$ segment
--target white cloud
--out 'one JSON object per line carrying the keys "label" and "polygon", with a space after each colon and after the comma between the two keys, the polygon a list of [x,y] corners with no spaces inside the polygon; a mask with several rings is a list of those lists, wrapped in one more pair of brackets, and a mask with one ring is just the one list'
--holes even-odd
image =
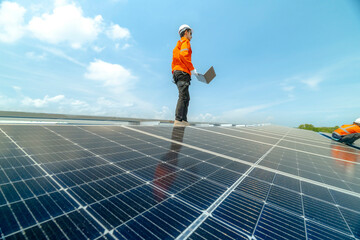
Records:
{"label": "white cloud", "polygon": [[103,116],[129,117],[138,118],[147,118],[168,119],[172,118],[173,113],[168,107],[164,106],[160,108],[154,106],[147,101],[142,101],[133,95],[126,93],[114,96],[109,95],[105,97],[94,98],[87,101],[80,99],[67,98],[63,95],[57,95],[53,97],[46,96],[42,98],[36,98],[25,96],[21,93],[21,88],[13,85],[13,90],[18,89],[18,97],[10,96],[4,96],[0,95],[0,106],[2,110],[32,112],[32,111],[48,113],[75,114]]}
{"label": "white cloud", "polygon": [[106,32],[107,35],[110,39],[114,40],[129,39],[130,37],[130,31],[126,28],[121,27],[117,24],[112,24]]}
{"label": "white cloud", "polygon": [[64,95],[58,95],[54,97],[50,97],[47,95],[42,99],[33,99],[29,97],[25,97],[22,101],[22,104],[26,106],[33,106],[37,108],[41,108],[46,106],[50,103],[57,103],[64,99],[65,98]]}
{"label": "white cloud", "polygon": [[218,117],[222,121],[234,123],[241,123],[239,122],[246,123],[244,122],[263,123],[270,120],[268,118],[268,113],[266,113],[266,110],[270,109],[275,106],[283,104],[294,100],[291,98],[284,100],[280,100],[268,103],[250,106],[231,110],[223,113]]}
{"label": "white cloud", "polygon": [[294,92],[296,87],[293,85],[289,85],[287,81],[286,81],[282,83],[281,82],[282,89],[285,93],[286,92],[288,97],[291,98],[295,98]]}
{"label": "white cloud", "polygon": [[116,43],[115,46],[116,49],[119,50],[117,49],[125,50],[129,48],[130,46],[131,48],[131,45],[127,43],[125,43],[121,48],[119,43]]}
{"label": "white cloud", "polygon": [[252,113],[260,110],[265,109],[274,105],[275,104],[260,104],[262,105],[257,105],[241,108],[235,109],[224,113],[224,116],[236,116],[241,117]]}
{"label": "white cloud", "polygon": [[122,94],[115,98],[105,97],[101,97],[96,100],[92,105],[91,111],[93,114],[105,116],[131,117],[136,118],[145,118],[168,119],[172,118],[173,113],[168,107],[164,106],[159,109],[147,101],[143,101],[136,97],[130,94],[126,93]]}
{"label": "white cloud", "polygon": [[293,86],[283,86],[282,89],[287,92],[291,92],[296,88]]}
{"label": "white cloud", "polygon": [[24,28],[23,24],[24,20],[24,15],[26,11],[27,10],[18,4],[13,2],[11,2],[5,1],[1,3],[0,8],[0,41],[8,43],[10,43],[14,42],[22,37],[24,33]]}
{"label": "white cloud", "polygon": [[84,101],[76,99],[66,99],[66,100],[62,102],[60,106],[58,107],[59,111],[60,111],[67,114],[88,114],[92,115],[93,114],[92,109],[93,108],[91,105]]}
{"label": "white cloud", "polygon": [[312,90],[316,90],[318,88],[319,82],[320,84],[323,80],[323,78],[319,76],[313,76],[315,77],[311,77],[306,79],[301,80],[302,84],[303,83]]}
{"label": "white cloud", "polygon": [[18,106],[17,101],[17,99],[2,95],[0,95],[0,106],[2,111],[6,110],[11,111],[16,111]]}
{"label": "white cloud", "polygon": [[54,48],[45,47],[39,46],[39,48],[45,51],[54,55],[65,59],[73,63],[83,67],[86,67],[86,65],[69,56],[62,51],[58,49]]}
{"label": "white cloud", "polygon": [[160,111],[155,111],[155,113],[154,117],[150,117],[152,118],[159,119],[172,119],[173,113],[169,108],[170,107],[164,106],[162,106]]}
{"label": "white cloud", "polygon": [[122,48],[124,50],[130,47],[131,45],[127,43],[125,44],[124,45]]}
{"label": "white cloud", "polygon": [[280,83],[281,89],[288,94],[289,97],[293,97],[293,94],[296,88],[298,87],[299,81],[301,81],[301,78],[297,76],[289,78],[288,78],[284,80]]}
{"label": "white cloud", "polygon": [[101,30],[103,19],[101,15],[99,15],[93,18],[84,17],[82,9],[73,3],[67,3],[67,1],[56,1],[55,8],[51,14],[46,13],[41,15],[41,17],[33,17],[29,23],[28,28],[33,34],[37,38],[43,41],[55,44],[63,42],[70,43],[71,47],[76,49],[80,48],[85,44],[91,42],[96,39]]}
{"label": "white cloud", "polygon": [[13,101],[13,105],[20,106],[20,111],[37,111],[49,113],[53,113],[76,114],[93,114],[96,107],[92,106],[86,102],[78,99],[67,98],[63,95],[58,95],[50,98],[47,94],[43,99],[39,98],[31,98],[27,96],[24,96],[20,93],[22,100],[7,98]]}
{"label": "white cloud", "polygon": [[96,59],[90,63],[85,74],[85,78],[97,81],[102,82],[104,86],[109,87],[113,92],[120,93],[127,92],[125,91],[129,90],[134,83],[135,77],[131,73],[131,72],[122,66],[118,64],[114,64],[105,62],[101,60]]}
{"label": "white cloud", "polygon": [[68,5],[69,3],[69,1],[67,0],[55,0],[54,3],[56,7],[65,6],[63,5]]}
{"label": "white cloud", "polygon": [[39,61],[42,60],[46,59],[46,55],[45,53],[41,54],[37,54],[34,52],[28,52],[25,54],[27,58]]}
{"label": "white cloud", "polygon": [[103,51],[105,48],[106,47],[101,47],[103,48],[96,46],[94,46],[92,47],[94,51],[99,53]]}
{"label": "white cloud", "polygon": [[21,89],[22,91],[21,87],[15,86],[12,87],[17,93],[21,93]]}
{"label": "white cloud", "polygon": [[325,78],[323,72],[325,71],[318,71],[317,73],[309,76],[302,76],[300,75],[291,77],[284,80],[280,83],[281,89],[285,92],[287,93],[289,98],[294,98],[295,96],[295,90],[304,89],[304,85],[307,90],[317,90],[319,86],[319,85]]}
{"label": "white cloud", "polygon": [[126,3],[129,1],[127,0],[110,0],[111,2],[116,3]]}
{"label": "white cloud", "polygon": [[204,113],[206,114],[200,114],[194,117],[192,117],[188,118],[192,121],[201,122],[219,122],[219,118],[214,116],[213,115],[209,113]]}
{"label": "white cloud", "polygon": [[43,10],[47,7],[46,6],[40,3],[33,3],[29,6],[28,10],[33,13],[39,13],[43,11],[45,11]]}
{"label": "white cloud", "polygon": [[71,105],[74,106],[87,106],[89,105],[85,102],[80,100],[73,100],[75,101],[71,101]]}
{"label": "white cloud", "polygon": [[[58,44],[63,43],[68,44],[75,49],[79,49],[91,43],[98,38],[99,34],[104,33],[109,38],[115,41],[129,39],[131,36],[129,29],[122,27],[117,24],[105,24],[102,16],[98,15],[94,17],[85,16],[82,7],[70,0],[55,0],[54,6],[50,12],[44,4],[31,4],[29,7],[29,15],[33,16],[28,23],[24,24],[24,15],[27,10],[17,3],[6,1],[0,3],[0,42],[12,43],[26,35],[34,37],[41,41],[53,44]],[[117,50],[119,48],[123,50],[129,48],[131,44],[126,43],[116,45]],[[104,47],[94,46],[91,48],[97,52],[103,51]],[[34,57],[31,53],[27,57]]]}
{"label": "white cloud", "polygon": [[274,120],[275,118],[272,116],[267,116],[265,120],[267,121],[265,122],[270,122]]}

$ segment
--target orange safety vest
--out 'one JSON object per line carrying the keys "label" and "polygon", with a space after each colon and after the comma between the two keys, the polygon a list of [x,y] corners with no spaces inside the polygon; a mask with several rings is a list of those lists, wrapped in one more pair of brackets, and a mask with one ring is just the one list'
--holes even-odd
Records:
{"label": "orange safety vest", "polygon": [[360,133],[360,126],[356,125],[357,124],[354,124],[350,125],[343,125],[339,128],[334,131],[335,132],[341,136],[342,136],[355,133]]}
{"label": "orange safety vest", "polygon": [[187,73],[191,75],[191,71],[194,70],[193,64],[192,64],[191,60],[191,56],[192,52],[190,42],[187,38],[183,37],[177,42],[176,46],[173,50],[172,71],[172,73],[176,70],[182,71]]}

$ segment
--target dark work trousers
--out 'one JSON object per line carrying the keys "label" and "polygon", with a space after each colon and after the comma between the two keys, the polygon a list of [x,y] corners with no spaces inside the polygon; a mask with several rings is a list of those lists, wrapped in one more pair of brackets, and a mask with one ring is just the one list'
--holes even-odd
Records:
{"label": "dark work trousers", "polygon": [[344,142],[343,143],[351,145],[352,144],[357,140],[360,138],[360,133],[352,133],[354,134],[349,134],[342,137],[340,141],[340,142]]}
{"label": "dark work trousers", "polygon": [[360,138],[360,133],[355,133],[342,136],[339,135],[335,133],[332,134],[333,138],[339,139],[338,140],[338,141],[343,143],[351,145],[352,144],[357,140]]}
{"label": "dark work trousers", "polygon": [[187,121],[187,115],[190,98],[189,91],[189,89],[191,78],[189,74],[185,72],[179,71],[174,71],[173,75],[174,83],[177,85],[179,93],[178,100],[176,108],[175,116],[175,120],[180,121]]}

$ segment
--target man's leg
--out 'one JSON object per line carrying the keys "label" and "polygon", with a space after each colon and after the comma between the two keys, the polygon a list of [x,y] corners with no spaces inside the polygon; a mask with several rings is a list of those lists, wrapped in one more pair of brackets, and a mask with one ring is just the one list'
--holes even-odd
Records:
{"label": "man's leg", "polygon": [[332,134],[332,138],[333,140],[341,142],[341,136],[334,132]]}
{"label": "man's leg", "polygon": [[182,72],[175,72],[174,77],[175,82],[178,88],[179,94],[176,110],[175,116],[175,120],[180,121],[187,121],[187,111],[189,103],[190,98],[188,89],[190,84],[190,75],[186,73]]}
{"label": "man's leg", "polygon": [[182,115],[181,111],[182,107],[182,103],[180,99],[180,91],[178,86],[179,76],[181,76],[181,73],[179,71],[175,71],[173,74],[174,83],[176,84],[179,91],[179,94],[177,103],[175,111],[175,122],[178,121],[182,122]]}
{"label": "man's leg", "polygon": [[188,107],[189,99],[188,99],[189,94],[188,92],[189,82],[181,80],[179,80],[177,81],[177,85],[179,92],[179,96],[176,109],[176,120],[181,121],[186,121],[187,119],[187,115],[186,117]]}
{"label": "man's leg", "polygon": [[360,138],[360,133],[355,133],[347,135],[342,138],[342,142],[346,144],[351,145],[357,140]]}
{"label": "man's leg", "polygon": [[189,86],[188,85],[184,93],[185,96],[184,105],[185,103],[183,117],[183,121],[186,121],[187,123],[187,116],[189,103],[190,99],[189,90],[188,91]]}

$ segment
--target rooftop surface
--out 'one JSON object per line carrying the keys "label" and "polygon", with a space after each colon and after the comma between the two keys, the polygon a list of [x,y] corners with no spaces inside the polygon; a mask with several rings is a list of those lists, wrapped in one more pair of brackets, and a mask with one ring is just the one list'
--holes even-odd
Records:
{"label": "rooftop surface", "polygon": [[358,149],[337,143],[314,132],[278,126],[244,127],[192,127],[109,125],[100,126],[82,125],[57,125],[49,124],[0,125],[0,226],[1,236],[8,239],[197,239],[360,239],[360,153]]}

